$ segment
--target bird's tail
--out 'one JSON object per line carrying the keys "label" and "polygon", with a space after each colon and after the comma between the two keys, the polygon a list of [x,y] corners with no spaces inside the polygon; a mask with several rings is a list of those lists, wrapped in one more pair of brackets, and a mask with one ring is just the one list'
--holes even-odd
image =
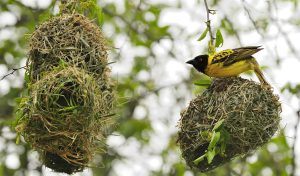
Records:
{"label": "bird's tail", "polygon": [[253,68],[253,69],[261,84],[269,86],[271,85],[266,81],[265,77],[262,72],[260,68],[259,69],[259,65],[255,59],[253,58],[252,64]]}

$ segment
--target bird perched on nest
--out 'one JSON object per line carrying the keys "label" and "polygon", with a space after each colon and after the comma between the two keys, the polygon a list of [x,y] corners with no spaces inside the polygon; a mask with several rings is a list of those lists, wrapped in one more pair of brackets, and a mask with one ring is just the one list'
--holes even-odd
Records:
{"label": "bird perched on nest", "polygon": [[186,63],[193,65],[198,71],[203,73],[211,77],[228,77],[237,76],[242,73],[249,70],[253,70],[262,84],[269,86],[269,85],[259,67],[258,63],[252,55],[263,49],[261,46],[249,46],[245,47],[231,49],[227,49],[219,52],[212,55],[200,55],[191,60],[187,61]]}

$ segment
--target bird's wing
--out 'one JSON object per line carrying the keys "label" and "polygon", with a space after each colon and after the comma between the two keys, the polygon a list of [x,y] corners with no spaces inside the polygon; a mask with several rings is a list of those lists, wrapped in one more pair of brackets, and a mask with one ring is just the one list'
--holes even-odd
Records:
{"label": "bird's wing", "polygon": [[229,56],[233,54],[235,52],[231,49],[226,49],[228,50],[224,50],[219,52],[212,56],[212,59],[211,64],[220,63],[225,61],[228,57]]}
{"label": "bird's wing", "polygon": [[[249,47],[244,47],[227,50],[222,51],[214,56],[212,64],[214,63],[218,63],[222,62],[223,64],[223,66],[227,66],[232,65],[232,64],[242,60],[245,60],[253,58],[252,55],[256,53],[261,50],[260,46],[247,46]],[[218,57],[215,59],[214,59],[217,55]],[[225,53],[225,54],[223,53],[224,51]]]}

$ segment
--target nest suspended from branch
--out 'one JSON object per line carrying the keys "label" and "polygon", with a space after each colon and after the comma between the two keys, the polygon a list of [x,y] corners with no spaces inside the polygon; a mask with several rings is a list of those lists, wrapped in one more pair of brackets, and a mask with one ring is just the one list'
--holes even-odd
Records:
{"label": "nest suspended from branch", "polygon": [[105,138],[112,131],[113,119],[113,109],[115,98],[113,89],[114,85],[110,79],[110,70],[107,66],[107,43],[101,31],[94,23],[84,16],[79,14],[64,14],[52,18],[42,24],[34,31],[29,40],[29,50],[27,63],[28,69],[26,73],[29,79],[26,79],[28,90],[28,95],[22,97],[18,107],[17,113],[16,128],[17,132],[22,135],[29,144],[40,153],[41,159],[46,166],[58,172],[72,173],[80,171],[90,164],[91,159],[96,152],[103,152],[105,145]]}
{"label": "nest suspended from branch", "polygon": [[32,81],[36,81],[40,79],[45,71],[49,71],[54,67],[59,65],[60,60],[62,60],[85,70],[90,74],[94,74],[96,78],[100,78],[107,64],[107,50],[105,38],[99,28],[85,16],[78,14],[64,14],[60,16],[52,18],[39,26],[33,33],[30,38],[29,43],[28,65],[30,65],[30,77]]}
{"label": "nest suspended from branch", "polygon": [[103,81],[101,86],[95,79],[84,71],[75,67],[71,67],[61,68],[59,67],[50,72],[46,72],[44,77],[30,86],[31,93],[29,97],[24,97],[19,106],[19,110],[22,114],[18,122],[16,130],[22,134],[27,142],[34,148],[40,152],[44,164],[55,171],[60,172],[71,173],[81,171],[87,166],[93,156],[97,152],[103,152],[105,145],[105,138],[112,131],[109,131],[114,122],[112,118],[112,109],[114,105],[114,95],[111,88]]}
{"label": "nest suspended from branch", "polygon": [[221,79],[215,79],[209,88],[190,102],[188,108],[182,111],[179,126],[180,130],[178,134],[178,141],[184,158],[189,166],[203,172],[209,171],[229,161],[237,156],[247,154],[253,151],[267,142],[274,135],[278,128],[280,120],[281,105],[278,100],[278,96],[274,95],[270,88],[263,88],[254,82],[240,78],[225,78]]}

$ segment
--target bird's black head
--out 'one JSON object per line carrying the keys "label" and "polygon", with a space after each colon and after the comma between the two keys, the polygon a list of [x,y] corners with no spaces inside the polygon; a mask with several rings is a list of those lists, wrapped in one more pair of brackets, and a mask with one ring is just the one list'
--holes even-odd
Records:
{"label": "bird's black head", "polygon": [[194,66],[194,68],[195,68],[200,72],[204,73],[205,68],[206,69],[208,62],[208,57],[210,56],[206,55],[200,55],[198,56],[193,59],[186,62],[188,64],[190,64]]}

